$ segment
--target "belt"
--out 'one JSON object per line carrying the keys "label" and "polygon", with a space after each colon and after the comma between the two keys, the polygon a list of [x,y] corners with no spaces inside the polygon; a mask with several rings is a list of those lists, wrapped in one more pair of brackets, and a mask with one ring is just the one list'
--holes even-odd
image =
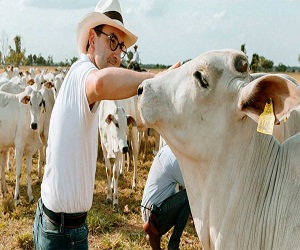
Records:
{"label": "belt", "polygon": [[83,226],[85,223],[87,215],[87,212],[71,214],[69,213],[56,213],[50,210],[43,205],[45,204],[42,205],[44,213],[46,214],[51,221],[58,225],[61,225],[68,228],[75,228]]}

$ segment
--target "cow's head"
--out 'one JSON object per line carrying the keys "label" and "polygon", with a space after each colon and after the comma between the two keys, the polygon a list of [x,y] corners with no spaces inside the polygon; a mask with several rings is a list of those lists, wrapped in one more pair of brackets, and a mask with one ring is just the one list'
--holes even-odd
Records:
{"label": "cow's head", "polygon": [[107,125],[105,128],[106,137],[110,139],[108,139],[109,144],[107,150],[108,152],[111,151],[115,153],[118,152],[127,153],[128,151],[128,147],[126,135],[127,127],[131,124],[132,126],[136,126],[135,120],[130,116],[126,116],[124,108],[118,107],[114,110],[114,112],[110,114],[106,117],[105,121]]}
{"label": "cow's head", "polygon": [[27,86],[24,92],[19,95],[19,100],[23,105],[27,105],[29,107],[30,111],[30,120],[31,118],[30,124],[30,128],[34,130],[37,130],[41,114],[45,109],[45,102],[42,95],[40,91],[35,90],[29,86]]}
{"label": "cow's head", "polygon": [[299,90],[295,84],[279,76],[263,76],[253,81],[250,74],[246,55],[240,51],[232,50],[208,51],[207,52],[175,69],[143,82],[138,88],[138,106],[141,113],[142,119],[146,126],[154,128],[164,137],[171,148],[185,149],[186,154],[195,155],[206,151],[204,142],[212,140],[214,141],[227,140],[227,136],[234,136],[237,129],[242,129],[240,124],[244,124],[245,118],[249,117],[256,121],[263,110],[268,97],[273,98],[276,115],[276,122],[280,121],[292,108],[299,104]]}

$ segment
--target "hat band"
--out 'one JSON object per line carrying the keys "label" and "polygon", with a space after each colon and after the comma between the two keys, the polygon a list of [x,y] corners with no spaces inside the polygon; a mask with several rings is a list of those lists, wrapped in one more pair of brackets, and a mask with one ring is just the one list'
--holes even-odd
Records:
{"label": "hat band", "polygon": [[116,11],[107,11],[109,12],[104,12],[103,14],[112,19],[113,19],[120,21],[123,25],[123,19],[120,13]]}

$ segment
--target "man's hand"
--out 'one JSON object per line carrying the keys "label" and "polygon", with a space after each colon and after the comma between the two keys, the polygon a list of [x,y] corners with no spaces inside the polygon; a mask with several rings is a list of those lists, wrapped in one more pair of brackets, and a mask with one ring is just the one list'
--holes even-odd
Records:
{"label": "man's hand", "polygon": [[177,68],[181,66],[181,64],[182,63],[178,62],[174,64],[167,69],[158,73],[155,77],[159,76],[166,73],[166,72],[170,72],[169,71]]}

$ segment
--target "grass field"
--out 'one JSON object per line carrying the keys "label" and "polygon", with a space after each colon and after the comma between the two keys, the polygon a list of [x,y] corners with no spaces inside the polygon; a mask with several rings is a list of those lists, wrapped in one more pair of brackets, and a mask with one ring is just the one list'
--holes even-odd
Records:
{"label": "grass field", "polygon": [[[132,165],[119,180],[119,211],[114,214],[112,205],[106,205],[106,176],[104,163],[100,152],[97,168],[93,204],[88,216],[89,232],[89,243],[90,249],[150,249],[142,228],[143,223],[141,217],[140,206],[143,190],[149,169],[153,159],[152,151],[153,147],[153,143],[150,137],[150,147],[145,161],[139,160],[137,188],[135,191],[131,189],[132,171]],[[30,205],[27,200],[27,188],[25,160],[23,164],[20,191],[20,200],[21,204],[15,207],[13,199],[13,195],[15,183],[15,173],[14,168],[10,171],[6,171],[6,176],[9,194],[6,199],[0,198],[0,232],[1,236],[0,241],[0,249],[33,249],[32,228],[35,214],[36,202],[40,195],[40,184],[38,183],[37,168],[37,158],[34,157],[32,176],[33,181],[32,185],[35,202]],[[191,249],[201,249],[201,245],[195,231],[191,218],[188,223],[182,237],[180,249],[190,250]],[[166,249],[170,232],[162,238],[162,247]]]}

